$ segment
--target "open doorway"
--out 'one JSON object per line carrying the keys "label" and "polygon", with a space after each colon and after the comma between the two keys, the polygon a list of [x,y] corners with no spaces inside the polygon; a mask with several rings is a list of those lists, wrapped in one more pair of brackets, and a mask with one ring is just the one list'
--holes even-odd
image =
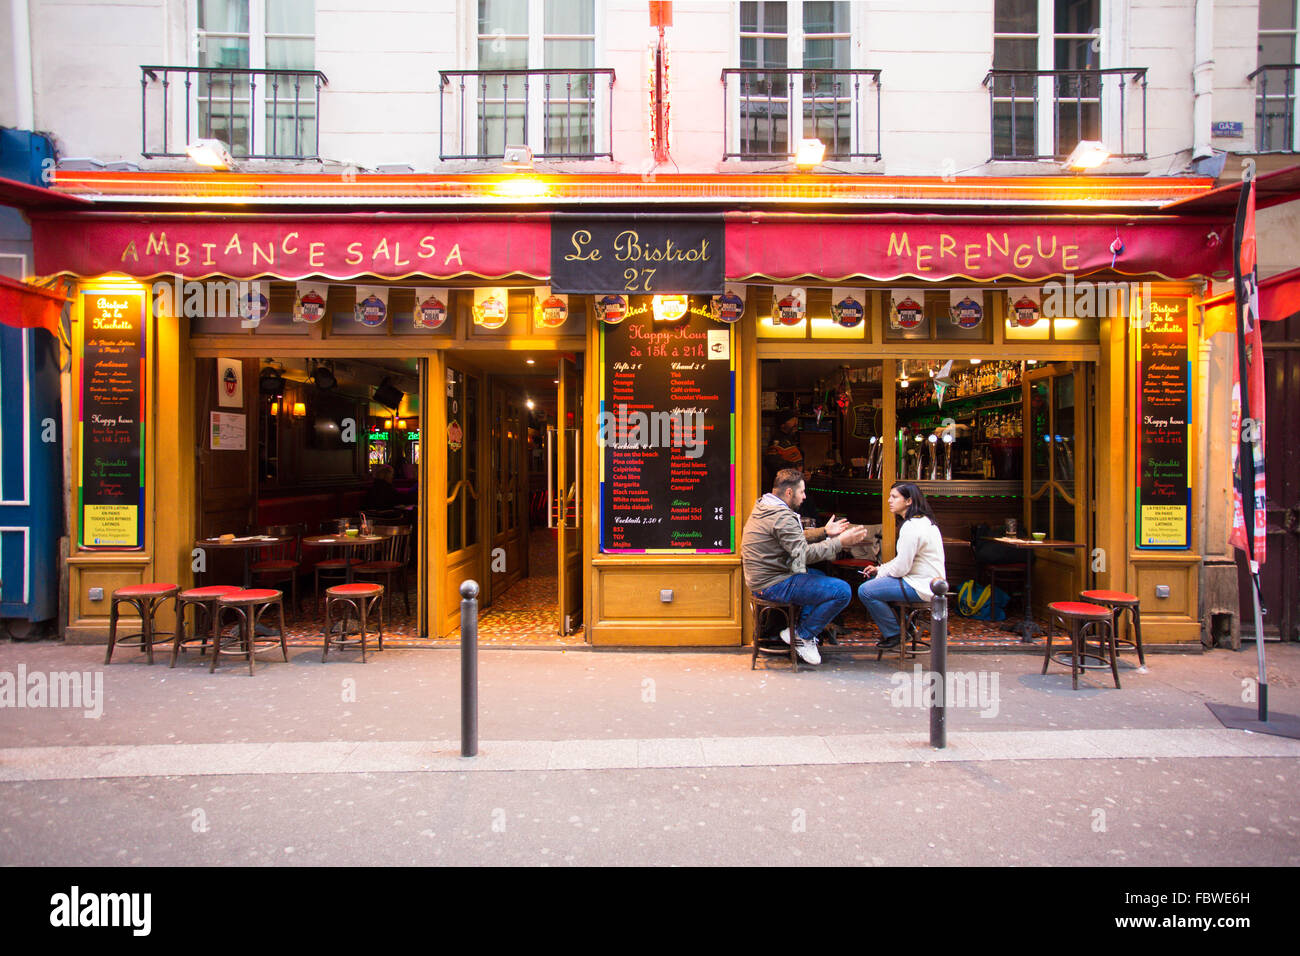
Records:
{"label": "open doorway", "polygon": [[[462,557],[481,568],[479,639],[487,643],[514,644],[574,643],[583,641],[581,573],[581,356],[475,351],[448,356],[448,426],[458,417],[457,383],[481,390],[486,419],[476,431],[484,447],[472,449],[467,428],[465,448],[448,452],[447,499],[449,532],[447,562],[449,575],[460,581]],[[477,559],[467,535],[475,533],[466,523],[463,540],[452,540],[451,525],[462,516],[462,502],[480,514],[476,531],[485,546]],[[453,628],[443,636],[457,637]]]}
{"label": "open doorway", "polygon": [[[385,642],[426,641],[419,512],[420,471],[424,458],[420,360],[371,356],[319,359],[296,354],[246,359],[195,359],[196,433],[200,436],[197,475],[196,579],[199,584],[237,584],[283,591],[289,642],[319,646],[322,640],[324,592],[334,585],[362,581],[384,586]],[[352,541],[346,530],[369,533]]]}

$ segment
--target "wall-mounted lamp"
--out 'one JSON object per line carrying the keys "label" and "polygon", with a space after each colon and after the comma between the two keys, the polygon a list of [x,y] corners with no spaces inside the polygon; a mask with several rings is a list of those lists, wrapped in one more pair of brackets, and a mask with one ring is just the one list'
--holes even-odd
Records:
{"label": "wall-mounted lamp", "polygon": [[1087,140],[1081,140],[1067,158],[1062,165],[1064,169],[1077,172],[1095,168],[1101,165],[1110,158],[1110,152],[1101,141]]}
{"label": "wall-mounted lamp", "polygon": [[818,139],[800,139],[792,160],[797,169],[801,171],[807,171],[822,163],[825,153],[825,144]]}
{"label": "wall-mounted lamp", "polygon": [[186,146],[186,152],[190,159],[196,163],[220,171],[228,171],[235,168],[236,162],[225,143],[216,139],[199,139]]}
{"label": "wall-mounted lamp", "polygon": [[529,145],[508,145],[504,148],[502,164],[504,168],[514,170],[532,170],[534,166],[533,159],[533,151]]}
{"label": "wall-mounted lamp", "polygon": [[272,401],[270,408],[270,413],[271,417],[278,417],[279,413],[279,401]]}
{"label": "wall-mounted lamp", "polygon": [[304,402],[296,402],[293,406],[293,416],[299,418],[305,417],[306,411]]}

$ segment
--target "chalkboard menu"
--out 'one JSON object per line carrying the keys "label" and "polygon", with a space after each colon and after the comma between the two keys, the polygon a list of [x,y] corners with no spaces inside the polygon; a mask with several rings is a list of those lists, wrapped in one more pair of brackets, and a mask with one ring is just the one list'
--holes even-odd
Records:
{"label": "chalkboard menu", "polygon": [[601,386],[598,443],[600,448],[601,550],[607,553],[731,553],[734,549],[734,351],[731,326],[711,319],[706,298],[689,297],[685,315],[674,321],[656,321],[652,314],[650,297],[632,297],[624,322],[601,327]]}
{"label": "chalkboard menu", "polygon": [[1140,323],[1136,333],[1138,356],[1138,424],[1136,520],[1136,547],[1148,549],[1183,549],[1190,546],[1189,426],[1190,408],[1188,345],[1188,299],[1156,296],[1151,300],[1149,320]]}
{"label": "chalkboard menu", "polygon": [[79,541],[87,549],[126,550],[143,548],[144,432],[143,366],[145,350],[145,291],[111,289],[106,291],[86,291],[82,296],[84,328],[80,383],[79,426],[81,469],[79,483]]}

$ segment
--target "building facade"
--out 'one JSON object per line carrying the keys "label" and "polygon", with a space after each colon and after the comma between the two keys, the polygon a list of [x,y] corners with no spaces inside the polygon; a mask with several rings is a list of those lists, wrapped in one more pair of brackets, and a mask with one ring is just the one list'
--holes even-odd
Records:
{"label": "building facade", "polygon": [[[802,419],[810,485],[828,510],[880,525],[883,554],[892,553],[893,521],[879,501],[894,479],[919,473],[953,533],[1011,518],[1069,544],[1036,561],[1033,594],[1049,601],[1097,585],[1140,594],[1148,642],[1207,642],[1236,572],[1227,542],[1231,336],[1203,337],[1199,304],[1230,284],[1233,203],[1212,198],[1249,157],[1261,173],[1288,166],[1295,150],[1296,3],[1038,1],[947,4],[817,2],[655,3],[468,0],[359,9],[320,0],[132,3],[15,3],[0,45],[14,50],[14,70],[0,78],[0,124],[47,131],[59,151],[47,183],[68,205],[25,206],[36,244],[33,276],[69,278],[71,361],[64,415],[69,476],[65,627],[71,640],[103,637],[112,588],[144,580],[190,581],[200,572],[196,542],[212,534],[350,512],[377,447],[412,469],[420,633],[437,636],[455,629],[462,579],[485,581],[485,603],[526,574],[534,475],[556,546],[557,631],[582,626],[591,643],[720,645],[749,636],[737,545],[743,520],[766,482],[762,458],[784,409]],[[138,487],[95,501],[85,391],[98,355],[94,325],[121,321],[139,360],[140,429],[123,439],[139,454]],[[631,422],[618,405],[703,414],[707,450],[694,457],[679,439],[665,462],[609,438]],[[331,411],[312,373],[322,365],[404,393],[388,414],[367,396]],[[1290,205],[1259,211],[1261,276],[1296,265]],[[1295,637],[1295,544],[1280,534],[1277,612],[1265,627]],[[530,441],[523,401],[535,386],[549,386],[549,444]],[[232,288],[253,314],[207,299],[187,309],[188,282]],[[1181,375],[1160,387],[1142,349],[1172,347]],[[718,348],[685,383],[671,353],[673,346]],[[1088,173],[1062,169],[1084,143],[1100,143],[1110,157]],[[1142,408],[1164,386],[1174,428],[1144,427]],[[956,428],[957,478],[942,478],[937,458],[945,428]],[[959,361],[947,412],[931,381],[950,358]],[[367,440],[339,445],[318,432],[352,418]],[[223,368],[239,374],[239,402],[220,399]],[[268,367],[289,381],[278,394],[258,390]],[[1271,346],[1285,365],[1297,354],[1284,335]],[[420,424],[399,444],[394,425],[406,417]],[[1148,465],[1176,446],[1170,474]],[[983,363],[1008,363],[989,387]],[[281,446],[307,449],[292,462],[273,454]],[[218,426],[243,432],[223,447]]]}

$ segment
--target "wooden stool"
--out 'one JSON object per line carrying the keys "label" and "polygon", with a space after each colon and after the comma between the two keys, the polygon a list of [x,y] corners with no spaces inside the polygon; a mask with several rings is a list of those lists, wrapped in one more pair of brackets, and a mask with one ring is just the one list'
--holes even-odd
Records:
{"label": "wooden stool", "polygon": [[[1140,629],[1140,599],[1136,596],[1124,592],[1105,590],[1089,590],[1081,592],[1081,598],[1086,601],[1111,608],[1113,617],[1112,624],[1115,644],[1117,651],[1120,646],[1134,647],[1137,652],[1140,667],[1146,668]],[[1133,633],[1133,640],[1120,638],[1119,621],[1121,615],[1126,609],[1129,613],[1129,619]]]}
{"label": "wooden stool", "polygon": [[[214,637],[214,651],[209,673],[214,672],[220,655],[248,657],[250,677],[254,672],[254,656],[258,644],[273,646],[278,642],[274,639],[258,639],[256,628],[262,614],[273,607],[278,611],[279,629],[278,641],[286,663],[288,659],[284,624],[283,591],[271,589],[238,590],[217,599],[216,633]],[[227,640],[221,633],[223,619],[227,610],[239,619],[239,632]],[[239,650],[226,650],[225,645],[239,643]]]}
{"label": "wooden stool", "polygon": [[1016,596],[1023,600],[1024,596],[1026,571],[1025,563],[1007,563],[989,564],[982,566],[987,573],[988,584],[995,589],[1000,587],[1009,597]]}
{"label": "wooden stool", "polygon": [[[798,604],[769,601],[750,592],[750,603],[753,626],[753,652],[751,660],[751,670],[755,669],[757,657],[761,649],[766,654],[783,654],[787,652],[794,671],[798,672],[797,637],[795,630],[798,614]],[[791,635],[791,640],[788,647],[778,637],[764,645],[762,638],[764,621],[767,615],[774,612],[782,614]]]}
{"label": "wooden stool", "polygon": [[[1048,662],[1066,663],[1062,656],[1053,656],[1051,652],[1053,626],[1058,619],[1062,622],[1063,628],[1068,629],[1071,637],[1071,649],[1069,663],[1071,667],[1073,688],[1077,690],[1079,673],[1085,669],[1107,667],[1106,657],[1101,654],[1086,653],[1085,633],[1088,628],[1092,628],[1102,651],[1109,650],[1109,663],[1117,688],[1120,687],[1115,648],[1112,613],[1109,608],[1096,604],[1081,602],[1054,602],[1048,605],[1048,627],[1045,635],[1046,645],[1042,674],[1046,674]],[[1100,663],[1087,664],[1089,658]],[[1105,638],[1100,637],[1103,627],[1105,631]]]}
{"label": "wooden stool", "polygon": [[[202,640],[201,653],[205,652],[209,636],[214,634],[214,628],[217,615],[217,600],[221,597],[241,591],[240,587],[232,585],[216,585],[204,587],[194,588],[178,593],[177,601],[177,628],[171,654],[169,667],[174,668],[178,654],[184,644]],[[186,638],[185,615],[186,609],[192,606],[196,609],[194,636]],[[200,632],[199,623],[202,619],[204,626]]]}
{"label": "wooden stool", "polygon": [[[110,663],[115,646],[120,643],[124,646],[142,648],[146,653],[149,665],[153,663],[153,645],[159,643],[167,643],[167,638],[160,639],[154,629],[154,617],[160,605],[166,600],[175,598],[179,591],[178,585],[167,583],[146,583],[119,588],[112,593],[111,600],[109,641],[105,659],[105,665]],[[120,641],[116,638],[120,603],[128,603],[136,609],[141,619],[141,632],[127,635]],[[161,632],[170,637],[172,632]]]}
{"label": "wooden stool", "polygon": [[[348,609],[358,618],[360,629],[359,639],[362,663],[366,662],[366,641],[369,614],[378,607],[378,650],[383,651],[384,586],[372,583],[358,583],[333,586],[327,589],[325,605],[323,663],[326,659],[331,642],[343,646],[356,643],[358,639],[348,639],[347,634]],[[340,605],[340,632],[337,638],[333,637],[331,628],[332,614],[336,605]]]}
{"label": "wooden stool", "polygon": [[[932,606],[930,599],[914,602],[889,602],[894,609],[900,627],[899,642],[897,646],[898,658],[900,664],[916,657],[918,648],[928,651],[931,645],[929,641],[920,639],[917,617],[924,612],[928,616]],[[878,647],[877,661],[882,660],[884,652],[895,648]]]}

